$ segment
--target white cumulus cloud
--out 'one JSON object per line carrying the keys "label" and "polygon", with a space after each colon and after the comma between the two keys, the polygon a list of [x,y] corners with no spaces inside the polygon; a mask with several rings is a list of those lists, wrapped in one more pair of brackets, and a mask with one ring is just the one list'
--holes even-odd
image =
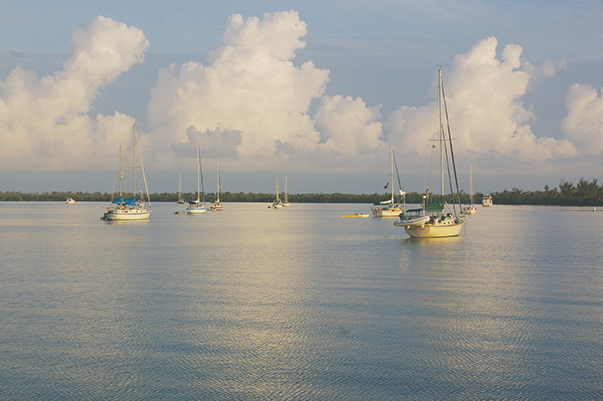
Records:
{"label": "white cumulus cloud", "polygon": [[322,103],[314,115],[314,119],[326,140],[323,147],[328,150],[345,155],[353,156],[364,150],[377,148],[381,148],[383,144],[381,140],[382,130],[382,124],[376,120],[381,116],[376,109],[370,110],[360,98],[345,97],[337,95],[332,97],[326,96],[322,98]]}
{"label": "white cumulus cloud", "polygon": [[595,88],[585,85],[576,84],[571,86],[566,95],[566,106],[568,110],[568,114],[562,124],[563,128],[566,133],[566,137],[574,143],[582,153],[586,154],[597,155],[603,153],[603,97],[599,96]]}
{"label": "white cumulus cloud", "polygon": [[143,53],[149,44],[142,31],[99,15],[84,26],[73,26],[70,31],[73,54],[63,65],[63,70],[39,78],[34,71],[26,71],[19,67],[15,68],[0,86],[0,165],[3,169],[60,170],[77,169],[100,165],[109,151],[114,155],[121,138],[128,138],[133,122],[132,118],[119,113],[109,116],[98,115],[95,119],[87,115],[100,88],[117,78],[135,64],[143,61]]}
{"label": "white cumulus cloud", "polygon": [[[522,161],[539,162],[558,157],[573,157],[578,153],[573,144],[566,140],[559,140],[534,135],[529,124],[535,117],[532,111],[523,105],[523,98],[527,91],[531,77],[529,73],[520,69],[523,65],[520,58],[523,49],[517,45],[506,45],[503,50],[501,59],[497,58],[496,49],[498,44],[496,38],[491,37],[476,43],[468,52],[455,56],[450,70],[444,74],[444,84],[451,127],[455,141],[455,150],[462,152],[471,152],[483,154],[491,153],[514,157]],[[416,108],[403,107],[394,113],[390,122],[393,134],[402,149],[411,149],[424,154],[429,148],[428,139],[432,138],[438,127],[433,123],[435,104]],[[549,62],[545,67],[536,70],[540,71],[546,70],[550,76],[555,70]],[[535,70],[530,64],[529,70]]]}
{"label": "white cumulus cloud", "polygon": [[[361,147],[377,147],[382,126],[374,120],[378,114],[368,109],[362,100],[340,97],[323,97],[330,71],[316,68],[310,60],[297,67],[293,62],[296,51],[306,46],[302,39],[307,33],[306,25],[295,11],[263,14],[262,18],[251,17],[245,20],[238,14],[228,17],[224,24],[223,43],[213,49],[208,56],[208,66],[198,62],[189,62],[179,67],[174,65],[160,71],[157,84],[152,90],[152,100],[148,107],[150,128],[158,146],[159,163],[168,166],[175,161],[173,157],[183,146],[192,146],[195,137],[200,137],[204,148],[211,150],[210,155],[221,154],[259,165],[265,165],[289,158],[293,152],[306,152],[323,148],[347,154],[358,152]],[[313,99],[323,99],[315,117],[309,113]],[[324,144],[317,126],[323,129],[322,138],[327,138]]]}

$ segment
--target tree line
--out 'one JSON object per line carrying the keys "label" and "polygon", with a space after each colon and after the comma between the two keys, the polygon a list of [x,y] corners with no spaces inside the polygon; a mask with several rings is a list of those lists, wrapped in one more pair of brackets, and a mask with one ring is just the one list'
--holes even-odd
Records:
{"label": "tree line", "polygon": [[[494,199],[495,204],[520,205],[550,205],[573,206],[598,206],[603,205],[603,185],[599,185],[596,178],[592,182],[581,178],[575,186],[572,182],[562,181],[559,186],[551,189],[546,185],[543,190],[526,191],[516,188],[499,192],[490,193]],[[79,202],[86,201],[110,201],[116,198],[116,194],[96,192],[62,192],[58,191],[37,193],[27,193],[19,191],[0,191],[0,201],[64,201],[69,197]],[[390,198],[389,193],[357,194],[333,193],[307,193],[305,194],[288,194],[288,200],[293,203],[376,203]],[[272,202],[275,195],[271,193],[231,192],[223,192],[220,197],[222,202]],[[174,192],[164,192],[150,194],[152,202],[177,202],[178,194]],[[419,204],[422,200],[423,193],[409,192],[406,195],[406,203]],[[463,204],[469,204],[469,195],[461,190],[460,199]],[[193,200],[197,198],[197,193],[182,193],[184,200]],[[483,193],[477,191],[473,198],[475,203],[481,203]],[[216,193],[206,193],[205,197],[208,202],[213,201],[216,197]],[[132,193],[124,194],[125,198],[132,199]]]}

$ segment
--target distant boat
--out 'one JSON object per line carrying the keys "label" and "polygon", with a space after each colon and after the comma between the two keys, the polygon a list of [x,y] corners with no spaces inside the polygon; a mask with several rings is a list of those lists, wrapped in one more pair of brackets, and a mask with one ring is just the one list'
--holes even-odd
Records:
{"label": "distant boat", "polygon": [[[450,128],[442,78],[441,67],[439,73],[438,103],[439,115],[439,136],[437,140],[440,145],[440,166],[441,194],[438,200],[429,202],[434,196],[427,191],[423,197],[422,208],[409,211],[400,215],[400,220],[394,223],[395,226],[403,227],[409,236],[415,238],[433,238],[458,236],[463,226],[463,217],[461,211],[457,177]],[[447,162],[453,203],[451,208],[444,200],[444,157]],[[452,167],[453,176],[456,183],[456,193],[454,193],[450,167]],[[443,120],[443,112],[446,117],[446,125]],[[446,133],[444,127],[448,128]],[[448,205],[448,211],[445,210]],[[458,205],[458,214],[456,207]]]}
{"label": "distant boat", "polygon": [[288,200],[287,182],[287,177],[285,174],[285,186],[284,195],[284,199],[282,203],[283,207],[289,207],[290,205],[289,201]]}
{"label": "distant boat", "polygon": [[221,189],[221,185],[219,169],[219,162],[217,162],[217,184],[216,201],[211,204],[209,208],[210,211],[221,211],[223,210],[223,206],[220,200]]}
{"label": "distant boat", "polygon": [[279,196],[278,177],[278,169],[276,172],[276,194],[275,199],[272,204],[272,208],[277,209],[281,209],[283,208],[283,204],[282,201]]}
{"label": "distant boat", "polygon": [[142,198],[137,201],[136,196],[136,137],[135,126],[133,126],[132,138],[133,148],[133,163],[132,167],[133,171],[133,197],[130,201],[123,198],[122,183],[124,172],[121,165],[121,145],[119,148],[119,164],[120,186],[120,195],[118,200],[112,201],[107,210],[101,218],[103,220],[114,221],[145,220],[149,218],[152,211],[150,202],[150,198],[146,181],[142,159],[140,156],[142,176],[146,191],[148,206],[145,207],[145,202]]}
{"label": "distant boat", "polygon": [[68,204],[74,204],[76,201],[72,198],[70,197],[66,199],[65,203]]}
{"label": "distant boat", "polygon": [[179,174],[179,192],[178,199],[177,203],[180,204],[184,204],[185,202],[183,198],[182,199],[181,184],[181,174]]}
{"label": "distant boat", "polygon": [[377,203],[371,208],[372,213],[373,217],[391,217],[398,218],[402,210],[399,204],[395,203],[394,192],[394,156],[393,145],[390,145],[390,153],[391,175],[391,182],[387,183],[386,190],[389,185],[391,188],[391,199]]}
{"label": "distant boat", "polygon": [[492,207],[493,199],[492,201],[492,196],[488,194],[484,194],[482,200],[482,206],[485,207]]}
{"label": "distant boat", "polygon": [[472,166],[470,162],[470,198],[469,205],[465,207],[464,212],[466,214],[475,214],[477,209],[473,203],[473,198],[472,177]]}
{"label": "distant boat", "polygon": [[352,215],[342,215],[343,218],[362,218],[371,216],[367,213],[360,213],[358,212]]}
{"label": "distant boat", "polygon": [[206,212],[205,199],[205,194],[203,189],[203,199],[201,202],[200,195],[202,179],[201,165],[199,145],[199,141],[197,138],[197,179],[198,195],[196,200],[187,202],[186,213],[190,215],[204,214]]}

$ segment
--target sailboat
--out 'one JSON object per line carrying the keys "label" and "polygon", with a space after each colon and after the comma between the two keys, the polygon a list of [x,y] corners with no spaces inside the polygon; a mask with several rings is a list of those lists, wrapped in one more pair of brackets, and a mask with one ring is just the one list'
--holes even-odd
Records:
{"label": "sailboat", "polygon": [[202,177],[201,166],[199,145],[199,141],[197,138],[197,188],[197,195],[198,193],[197,199],[193,201],[188,201],[186,209],[186,213],[190,215],[204,214],[206,212],[205,199],[205,194],[203,189],[203,199],[201,202],[200,196]]}
{"label": "sailboat", "polygon": [[274,202],[273,200],[272,208],[276,209],[280,209],[284,206],[283,205],[282,201],[279,196],[278,177],[278,171],[276,171],[276,194]]}
{"label": "sailboat", "polygon": [[180,204],[184,204],[185,202],[182,196],[181,187],[181,174],[179,174],[179,188],[178,199],[177,203]]}
{"label": "sailboat", "polygon": [[211,204],[209,208],[210,211],[222,211],[223,209],[222,203],[221,203],[220,199],[221,189],[221,185],[219,169],[219,162],[217,162],[217,184],[216,201]]}
{"label": "sailboat", "polygon": [[290,205],[289,201],[288,200],[287,182],[287,177],[285,174],[285,186],[284,195],[284,199],[282,203],[283,207],[289,207]]}
{"label": "sailboat", "polygon": [[[395,222],[394,226],[403,227],[409,236],[415,238],[434,238],[459,236],[464,220],[461,212],[457,173],[456,172],[452,141],[442,78],[441,67],[439,71],[438,105],[439,115],[439,138],[435,140],[440,143],[440,163],[441,193],[438,200],[427,190],[423,197],[422,208],[413,210],[414,215],[401,214],[399,221]],[[450,187],[453,198],[452,206],[444,201],[444,158],[446,158],[448,175],[450,182]],[[452,168],[456,185],[456,194],[452,187],[452,179],[450,175],[450,166]],[[447,133],[444,128],[443,113],[445,113]]]}
{"label": "sailboat", "polygon": [[118,200],[112,201],[107,210],[101,218],[103,220],[113,221],[136,220],[144,220],[148,219],[152,211],[150,202],[150,198],[141,157],[140,157],[142,176],[146,192],[148,205],[145,206],[145,202],[143,198],[136,200],[136,137],[135,126],[133,126],[132,140],[133,146],[133,197],[130,201],[123,198],[122,183],[124,172],[121,165],[121,145],[119,148],[119,164],[120,186],[120,196]]}
{"label": "sailboat", "polygon": [[393,145],[390,145],[390,153],[391,175],[391,181],[386,186],[386,190],[389,185],[391,188],[391,199],[377,203],[371,208],[372,213],[373,217],[398,217],[402,211],[399,204],[395,204],[394,193],[394,156]]}
{"label": "sailboat", "polygon": [[470,162],[470,196],[469,205],[465,207],[464,212],[466,214],[475,214],[477,209],[473,203],[473,198],[472,177],[472,166]]}

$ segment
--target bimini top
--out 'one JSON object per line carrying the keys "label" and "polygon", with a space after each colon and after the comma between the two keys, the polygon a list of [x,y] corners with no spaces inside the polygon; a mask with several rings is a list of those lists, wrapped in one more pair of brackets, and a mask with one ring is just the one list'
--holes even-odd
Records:
{"label": "bimini top", "polygon": [[122,197],[121,196],[118,200],[110,202],[113,204],[121,204],[132,205],[132,206],[136,205],[136,197],[134,197],[130,200],[127,200]]}

